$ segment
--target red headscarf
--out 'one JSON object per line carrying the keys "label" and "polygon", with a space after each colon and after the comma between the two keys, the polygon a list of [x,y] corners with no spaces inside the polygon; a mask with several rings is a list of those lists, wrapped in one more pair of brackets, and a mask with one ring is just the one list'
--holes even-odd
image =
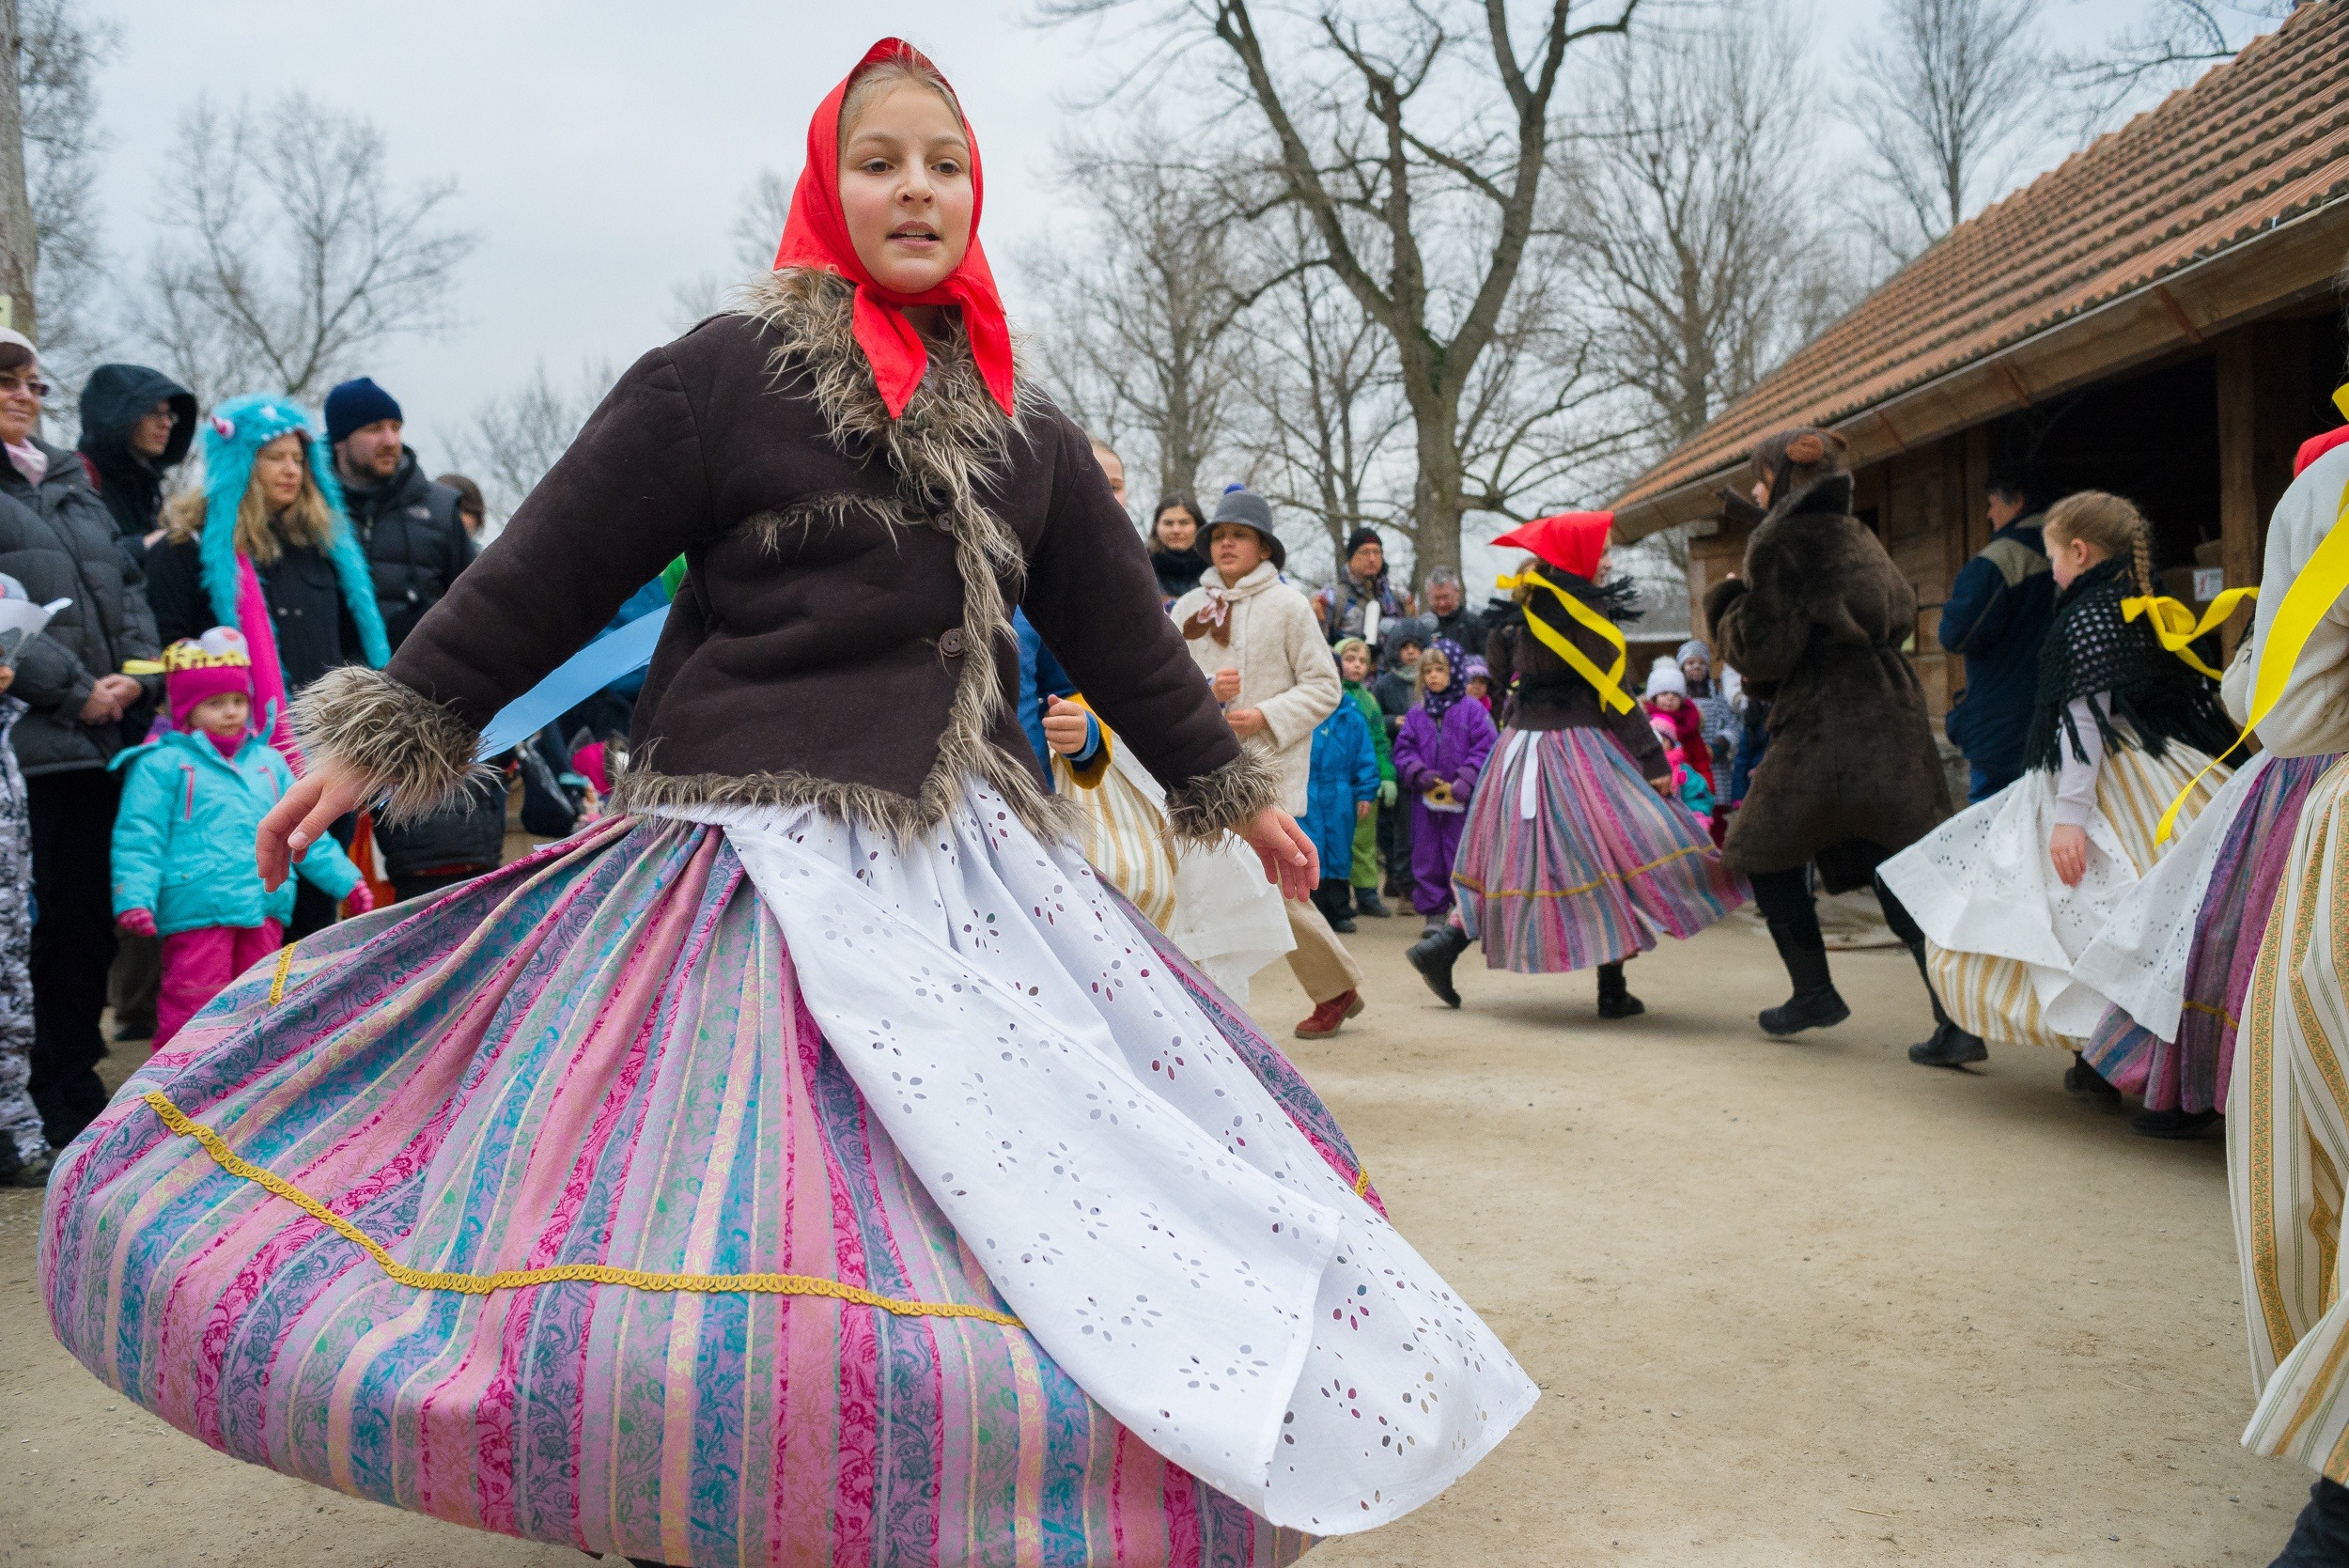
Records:
{"label": "red headscarf", "polygon": [[1550,566],[1595,581],[1615,520],[1612,512],[1572,512],[1533,520],[1493,540],[1494,546],[1524,549]]}
{"label": "red headscarf", "polygon": [[900,308],[909,305],[958,306],[977,367],[990,394],[1008,415],[1013,410],[1013,365],[1009,333],[998,290],[977,237],[984,188],[978,147],[966,120],[973,198],[969,248],[956,271],[936,287],[917,294],[901,294],[877,284],[859,257],[848,234],[839,191],[839,117],[845,96],[860,75],[878,63],[901,55],[928,68],[927,60],[901,39],[879,39],[820,103],[808,129],[806,166],[796,185],[774,268],[800,267],[834,272],[856,284],[852,330],[872,368],[876,386],[892,418],[901,415],[923,378],[928,362],[925,345]]}

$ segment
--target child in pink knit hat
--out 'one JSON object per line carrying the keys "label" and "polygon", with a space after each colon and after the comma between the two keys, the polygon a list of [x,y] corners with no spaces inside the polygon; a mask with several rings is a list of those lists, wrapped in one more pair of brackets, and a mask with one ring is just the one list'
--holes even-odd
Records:
{"label": "child in pink knit hat", "polygon": [[[272,893],[263,887],[256,860],[259,820],[294,782],[288,765],[255,726],[251,659],[244,639],[234,628],[214,628],[200,640],[174,643],[162,660],[171,727],[150,742],[119,754],[113,766],[130,769],[113,837],[113,900],[118,926],[163,941],[155,1046],[160,1050],[194,1015],[241,973],[277,952],[295,894],[290,881]],[[359,871],[330,836],[316,843],[299,862],[301,875],[359,914],[373,905]]]}

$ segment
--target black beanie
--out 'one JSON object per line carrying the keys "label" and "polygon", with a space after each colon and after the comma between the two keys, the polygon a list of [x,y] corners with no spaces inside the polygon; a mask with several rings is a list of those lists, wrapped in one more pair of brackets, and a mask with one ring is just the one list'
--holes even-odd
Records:
{"label": "black beanie", "polygon": [[326,397],[324,411],[329,444],[340,443],[352,432],[384,419],[405,421],[399,404],[369,378],[361,377],[336,385]]}

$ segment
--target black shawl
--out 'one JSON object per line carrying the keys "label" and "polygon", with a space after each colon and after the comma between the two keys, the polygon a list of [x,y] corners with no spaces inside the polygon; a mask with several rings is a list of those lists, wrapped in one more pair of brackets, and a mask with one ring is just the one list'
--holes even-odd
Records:
{"label": "black shawl", "polygon": [[2026,767],[2059,771],[2067,737],[2074,755],[2085,761],[2086,752],[2068,706],[2075,698],[2108,693],[2106,703],[2090,703],[2106,749],[2133,745],[2159,757],[2173,739],[2216,756],[2231,744],[2234,732],[2217,700],[2215,684],[2160,645],[2150,616],[2125,620],[2122,602],[2136,593],[2122,561],[2111,558],[2087,570],[2058,594],[2050,633],[2041,649],[2039,681],[2025,753]]}

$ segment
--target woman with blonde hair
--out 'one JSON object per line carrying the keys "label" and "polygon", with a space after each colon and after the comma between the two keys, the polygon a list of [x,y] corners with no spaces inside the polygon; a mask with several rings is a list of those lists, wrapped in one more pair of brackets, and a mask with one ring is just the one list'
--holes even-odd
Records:
{"label": "woman with blonde hair", "polygon": [[149,596],[163,641],[195,640],[213,626],[233,626],[244,635],[253,659],[255,720],[274,746],[293,758],[289,697],[333,668],[355,662],[381,668],[390,658],[366,562],[348,520],[329,451],[298,404],[269,395],[253,395],[222,403],[200,426],[205,488],[177,499],[166,510],[166,540],[148,552]]}
{"label": "woman with blonde hair", "polygon": [[[2075,986],[2071,969],[2161,853],[2155,832],[2166,807],[2185,794],[2188,818],[2228,775],[2211,762],[2233,738],[2212,681],[2162,645],[2141,601],[2155,594],[2149,526],[2137,507],[2116,495],[2090,491],[2065,498],[2047,512],[2044,536],[2059,593],[2026,745],[2024,777],[1951,820],[1880,868],[1880,877],[1925,935],[1928,980],[1948,1017],[1937,1037],[1910,1053],[1922,1065],[1958,1065],[1933,1049],[1953,1028],[1979,1038],[2079,1050],[2101,1017],[2103,998]],[[2077,1060],[2066,1079],[2073,1092],[2111,1096],[2113,1090]]]}

